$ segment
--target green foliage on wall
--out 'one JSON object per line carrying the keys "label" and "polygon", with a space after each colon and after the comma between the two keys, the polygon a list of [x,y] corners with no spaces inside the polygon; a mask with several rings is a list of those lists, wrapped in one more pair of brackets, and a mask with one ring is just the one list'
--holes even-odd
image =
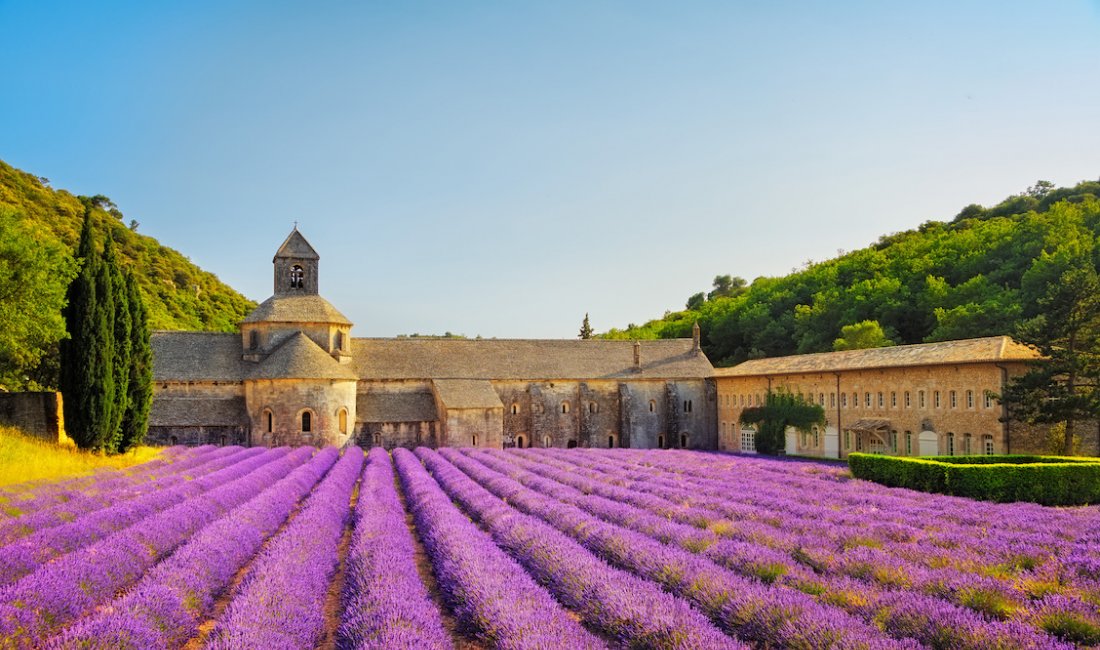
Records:
{"label": "green foliage on wall", "polygon": [[741,415],[741,424],[756,425],[755,448],[757,452],[769,455],[777,455],[785,449],[786,431],[790,426],[798,430],[808,430],[812,425],[825,425],[825,414],[822,406],[806,401],[800,396],[783,389],[767,392],[764,406],[745,408]]}
{"label": "green foliage on wall", "polygon": [[883,236],[876,244],[806,268],[781,278],[760,277],[744,288],[734,284],[692,297],[692,309],[671,313],[643,325],[611,330],[601,336],[619,339],[690,338],[692,325],[697,319],[702,327],[704,350],[715,365],[731,365],[752,358],[830,351],[845,326],[875,320],[893,343],[908,344],[1014,333],[1018,325],[1040,314],[1037,278],[1049,264],[1043,258],[1070,255],[1100,263],[1100,248],[1094,244],[1100,232],[1100,182],[1092,181],[1057,190],[1043,181],[989,209],[971,204],[950,222],[929,221],[914,230]]}
{"label": "green foliage on wall", "polygon": [[[65,191],[50,188],[47,181],[14,168],[0,160],[0,272],[7,278],[19,279],[0,291],[25,289],[20,295],[0,295],[0,313],[7,331],[0,333],[0,387],[10,390],[56,388],[58,373],[58,344],[64,334],[60,316],[67,285],[78,269],[73,259],[85,210],[80,198]],[[134,271],[138,290],[146,303],[150,329],[236,331],[236,325],[256,305],[189,261],[185,256],[134,230],[136,221],[127,228],[121,211],[105,196],[90,197],[92,224],[97,232],[110,232],[121,267]]]}

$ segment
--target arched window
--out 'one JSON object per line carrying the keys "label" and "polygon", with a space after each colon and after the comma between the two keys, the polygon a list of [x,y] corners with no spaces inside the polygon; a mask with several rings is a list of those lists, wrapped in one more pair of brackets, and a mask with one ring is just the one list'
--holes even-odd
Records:
{"label": "arched window", "polygon": [[543,441],[543,446],[544,448],[548,448],[552,446],[552,440],[550,436],[544,436]]}
{"label": "arched window", "polygon": [[338,420],[338,424],[339,432],[343,434],[347,434],[348,416],[348,412],[346,408],[341,408],[337,414]]}
{"label": "arched window", "polygon": [[654,400],[650,400],[648,405],[649,407],[649,412],[655,412],[656,405],[656,401]]}
{"label": "arched window", "polygon": [[517,435],[515,439],[516,443],[516,447],[522,449],[525,445],[525,437],[521,434],[522,435]]}
{"label": "arched window", "polygon": [[273,413],[270,409],[266,409],[263,414],[264,425],[266,433],[273,433]]}
{"label": "arched window", "polygon": [[561,404],[561,413],[566,414],[564,413],[569,413],[570,409],[570,405],[569,401],[563,401]]}
{"label": "arched window", "polygon": [[599,407],[597,403],[593,401],[594,402],[589,402],[589,412],[593,414],[595,414],[599,412]]}
{"label": "arched window", "polygon": [[299,265],[293,265],[289,272],[290,288],[295,289],[300,289],[304,287],[304,269]]}
{"label": "arched window", "polygon": [[256,330],[252,330],[249,335],[249,346],[251,350],[256,350],[259,345],[259,335]]}
{"label": "arched window", "polygon": [[518,403],[512,403],[511,406],[511,414],[515,415],[519,413],[519,407]]}
{"label": "arched window", "polygon": [[301,430],[304,434],[312,431],[312,413],[307,410],[302,412],[301,417]]}
{"label": "arched window", "polygon": [[178,445],[178,437],[174,435],[173,435],[171,436],[170,437],[170,444],[173,446]]}
{"label": "arched window", "polygon": [[475,433],[471,438],[472,438],[472,445],[470,446],[477,447],[478,445],[478,437]]}

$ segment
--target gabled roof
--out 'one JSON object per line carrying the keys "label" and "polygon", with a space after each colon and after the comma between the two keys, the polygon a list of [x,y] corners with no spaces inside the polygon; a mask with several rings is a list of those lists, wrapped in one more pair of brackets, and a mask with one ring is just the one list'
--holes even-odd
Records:
{"label": "gabled roof", "polygon": [[333,379],[356,380],[358,376],[349,366],[338,362],[302,332],[297,332],[284,341],[281,345],[249,373],[249,379]]}
{"label": "gabled roof", "polygon": [[243,395],[226,398],[197,397],[170,397],[158,396],[152,403],[149,426],[246,426],[249,422]]}
{"label": "gabled roof", "polygon": [[293,323],[303,322],[348,325],[352,324],[348,319],[326,300],[318,295],[308,294],[304,295],[278,295],[270,297],[262,303],[243,320],[244,323],[264,322]]}
{"label": "gabled roof", "polygon": [[585,340],[442,339],[399,338],[395,339],[371,339],[355,338],[352,345],[352,351],[361,379],[475,379],[498,380],[611,379],[678,379],[711,377],[713,369],[704,354],[693,352],[691,339],[649,340],[640,342],[640,370],[633,368],[634,341],[593,339]]}
{"label": "gabled roof", "polygon": [[758,376],[875,369],[918,366],[1031,361],[1042,357],[1037,351],[1006,336],[998,336],[931,343],[811,354],[751,360],[730,368],[720,368],[713,371],[716,377]]}
{"label": "gabled roof", "polygon": [[151,334],[151,345],[153,353],[153,381],[241,381],[243,373],[241,354],[241,339],[239,334],[168,331],[156,331]]}
{"label": "gabled roof", "polygon": [[448,409],[481,408],[504,408],[501,400],[489,381],[485,380],[451,379],[438,379],[433,381],[433,385],[440,400]]}
{"label": "gabled roof", "polygon": [[437,419],[437,410],[434,396],[429,392],[405,392],[369,391],[364,393],[358,393],[356,403],[356,420],[364,422],[429,422]]}
{"label": "gabled roof", "polygon": [[307,259],[317,260],[320,256],[299,231],[295,227],[277,251],[273,259],[282,258]]}

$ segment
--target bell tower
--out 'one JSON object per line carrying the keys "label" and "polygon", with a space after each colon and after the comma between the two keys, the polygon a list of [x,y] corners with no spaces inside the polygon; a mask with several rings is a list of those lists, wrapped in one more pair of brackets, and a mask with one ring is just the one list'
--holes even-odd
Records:
{"label": "bell tower", "polygon": [[319,255],[298,230],[296,226],[277,251],[273,259],[274,269],[274,295],[278,297],[300,295],[319,295],[318,278]]}

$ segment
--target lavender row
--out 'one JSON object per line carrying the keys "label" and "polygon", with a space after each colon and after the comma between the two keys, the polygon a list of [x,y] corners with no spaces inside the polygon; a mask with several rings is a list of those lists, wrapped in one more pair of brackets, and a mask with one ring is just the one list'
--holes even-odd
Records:
{"label": "lavender row", "polygon": [[219,649],[254,648],[314,648],[324,631],[324,607],[329,584],[338,564],[338,546],[350,512],[351,495],[363,465],[364,455],[359,447],[349,447],[286,528],[278,534],[257,558],[220,621],[212,632],[205,647]]}
{"label": "lavender row", "polygon": [[370,452],[363,476],[355,512],[355,527],[346,562],[346,580],[342,603],[343,612],[336,645],[343,650],[387,650],[393,648],[447,649],[453,647],[449,636],[444,629],[439,609],[435,605],[417,571],[415,542],[406,520],[405,511],[395,487],[395,476],[389,454],[383,448],[374,448]]}
{"label": "lavender row", "polygon": [[490,491],[521,511],[536,516],[577,540],[584,546],[613,564],[661,584],[666,590],[692,601],[706,612],[726,631],[755,644],[781,646],[850,648],[892,648],[917,646],[890,639],[876,629],[838,609],[821,605],[805,594],[777,592],[756,581],[746,579],[703,558],[679,548],[666,546],[646,536],[602,521],[571,505],[563,503],[527,488],[516,481],[454,450],[443,450],[441,454]]}
{"label": "lavender row", "polygon": [[[525,485],[575,504],[601,519],[704,555],[716,563],[736,572],[774,583],[780,575],[786,579],[776,589],[788,586],[814,594],[900,637],[912,637],[923,642],[948,639],[952,647],[1049,647],[1055,641],[1022,625],[989,621],[974,613],[922,594],[907,594],[907,600],[897,600],[892,592],[843,577],[838,579],[817,575],[788,558],[767,548],[741,542],[719,541],[710,532],[675,523],[639,508],[598,496],[587,496],[578,490],[518,468],[509,468],[508,462],[482,453],[476,457],[491,467],[508,472]],[[937,615],[916,619],[903,607],[913,602],[921,604],[915,611],[935,611]],[[556,473],[541,467],[539,474],[556,474],[555,479],[570,480],[566,472]],[[584,487],[594,490],[598,487],[581,481]]]}
{"label": "lavender row", "polygon": [[470,514],[488,528],[497,544],[518,560],[539,583],[545,585],[561,602],[581,616],[588,626],[629,647],[668,648],[729,648],[748,647],[726,636],[712,625],[708,619],[683,599],[671,596],[654,583],[610,566],[569,537],[538,519],[515,510],[461,472],[435,452],[418,448],[417,454],[446,492]]}
{"label": "lavender row", "polygon": [[33,513],[0,522],[0,546],[12,543],[18,539],[39,531],[73,521],[78,517],[132,499],[161,490],[181,480],[186,480],[224,466],[217,461],[238,452],[241,448],[211,448],[210,452],[191,455],[178,464],[166,465],[155,471],[136,476],[125,477],[125,480],[111,481],[109,486],[100,486],[96,489],[74,489],[66,495],[64,500],[52,505],[35,506]]}
{"label": "lavender row", "polygon": [[173,477],[157,491],[88,514],[66,524],[48,528],[17,540],[0,549],[0,586],[10,585],[42,564],[57,557],[84,547],[146,518],[221,485],[227,478],[240,476],[241,466],[255,467],[254,460],[264,453],[263,448],[253,448],[213,461],[208,469],[217,470],[191,481],[187,475]]}
{"label": "lavender row", "polygon": [[132,589],[93,616],[83,619],[47,644],[54,649],[99,648],[133,649],[179,647],[197,633],[199,624],[213,609],[215,598],[226,589],[234,576],[258,550],[262,544],[287,518],[295,506],[336,462],[340,452],[329,447],[253,498],[204,528],[166,559],[144,575]]}
{"label": "lavender row", "polygon": [[147,518],[128,528],[47,564],[0,591],[0,636],[16,647],[34,646],[43,638],[82,615],[139,579],[143,573],[200,529],[226,512],[255,496],[261,490],[310,458],[313,452],[311,448],[287,449],[275,449],[235,466],[239,477]]}
{"label": "lavender row", "polygon": [[493,543],[492,539],[458,511],[413,453],[403,449],[395,449],[394,458],[416,527],[429,555],[441,589],[449,605],[461,623],[489,645],[505,650],[533,650],[552,647],[575,648],[602,648],[606,645],[582,627],[512,559]]}

